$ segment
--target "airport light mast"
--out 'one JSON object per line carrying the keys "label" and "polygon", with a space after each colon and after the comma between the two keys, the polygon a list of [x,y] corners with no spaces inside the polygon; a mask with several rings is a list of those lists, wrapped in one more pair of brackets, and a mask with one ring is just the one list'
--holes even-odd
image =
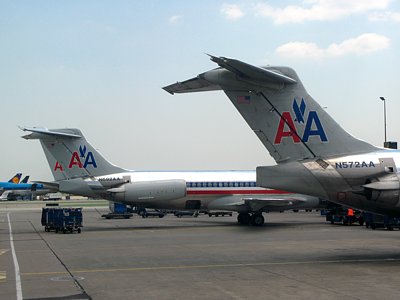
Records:
{"label": "airport light mast", "polygon": [[386,100],[385,98],[381,96],[380,99],[381,100],[383,101],[384,105],[384,147],[386,147],[387,140],[386,125]]}

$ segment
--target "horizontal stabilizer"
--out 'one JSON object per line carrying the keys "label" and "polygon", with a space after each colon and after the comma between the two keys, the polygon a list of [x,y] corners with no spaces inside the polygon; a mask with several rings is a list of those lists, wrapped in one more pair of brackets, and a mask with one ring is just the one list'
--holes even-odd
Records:
{"label": "horizontal stabilizer", "polygon": [[[260,67],[251,65],[238,60],[221,57],[217,57],[210,55],[212,61],[218,64],[220,67],[200,74],[196,77],[180,82],[175,83],[162,88],[170,94],[179,93],[198,92],[219,90],[224,89],[223,86],[228,86],[234,83],[233,87],[238,88],[246,89],[248,84],[258,84],[270,86],[280,86],[283,84],[295,84],[297,81],[274,68],[270,67]],[[240,80],[241,84],[237,84]]]}
{"label": "horizontal stabilizer", "polygon": [[195,78],[192,78],[182,82],[178,82],[162,88],[164,89],[164,90],[171,94],[177,93],[196,92],[219,90],[221,90],[220,89],[219,85],[215,84],[212,83],[204,79],[197,77],[193,77]]}
{"label": "horizontal stabilizer", "polygon": [[31,134],[24,136],[23,137],[23,138],[28,139],[36,139],[43,135],[66,137],[75,138],[81,138],[82,136],[72,133],[66,132],[66,130],[61,131],[55,130],[50,130],[46,128],[40,127],[35,127],[27,128],[29,127],[25,127],[20,129],[24,131],[32,132]]}
{"label": "horizontal stabilizer", "polygon": [[221,67],[234,73],[239,76],[258,81],[266,81],[276,83],[296,83],[296,80],[284,75],[276,70],[265,69],[263,68],[251,65],[235,59],[231,59],[223,57],[217,57],[210,55],[212,61],[216,63]]}

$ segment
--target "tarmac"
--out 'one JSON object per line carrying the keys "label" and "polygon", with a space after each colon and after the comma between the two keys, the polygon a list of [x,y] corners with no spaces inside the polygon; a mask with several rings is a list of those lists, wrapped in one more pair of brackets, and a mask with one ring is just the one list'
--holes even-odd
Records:
{"label": "tarmac", "polygon": [[130,219],[118,219],[106,220],[100,216],[109,210],[105,207],[85,207],[82,233],[65,234],[45,231],[40,222],[42,205],[14,205],[0,203],[0,299],[268,299],[396,299],[400,293],[400,231],[372,230],[359,225],[347,226],[328,224],[319,212],[289,212],[264,214],[266,221],[263,227],[240,226],[236,223],[236,214],[232,217],[209,217],[205,215],[177,218],[170,214],[162,218],[142,218],[136,215]]}

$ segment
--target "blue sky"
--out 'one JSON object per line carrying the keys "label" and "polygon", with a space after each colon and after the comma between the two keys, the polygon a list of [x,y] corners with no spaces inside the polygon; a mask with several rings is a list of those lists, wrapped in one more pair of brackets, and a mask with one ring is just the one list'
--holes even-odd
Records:
{"label": "blue sky", "polygon": [[253,169],[257,166],[274,164],[273,160],[222,92],[198,93],[172,96],[163,91],[161,87],[180,80],[184,80],[215,67],[204,53],[235,58],[256,65],[289,65],[297,71],[309,93],[350,133],[376,145],[383,143],[383,106],[379,96],[387,98],[388,140],[400,140],[400,128],[397,113],[400,109],[400,99],[396,92],[400,76],[400,2],[392,0],[374,0],[238,1],[0,1],[0,94],[2,106],[1,133],[0,179],[7,180],[18,171],[30,176],[35,180],[51,180],[52,176],[38,141],[23,141],[18,126],[44,126],[50,128],[73,127],[80,128],[90,142],[112,162],[123,167],[139,170],[204,170]]}

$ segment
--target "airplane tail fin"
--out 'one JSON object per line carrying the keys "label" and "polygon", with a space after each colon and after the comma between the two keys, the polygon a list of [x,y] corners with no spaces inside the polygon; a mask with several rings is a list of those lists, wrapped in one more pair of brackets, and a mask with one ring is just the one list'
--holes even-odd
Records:
{"label": "airplane tail fin", "polygon": [[20,179],[22,175],[22,173],[18,173],[16,174],[7,182],[12,183],[18,184],[19,182],[20,184]]}
{"label": "airplane tail fin", "polygon": [[29,175],[28,175],[24,177],[22,181],[21,179],[21,183],[28,183],[28,181],[30,177]]}
{"label": "airplane tail fin", "polygon": [[268,150],[277,163],[301,160],[311,158],[362,153],[376,150],[377,148],[352,136],[336,123],[320,105],[308,94],[296,73],[293,69],[286,67],[258,67],[233,59],[211,56],[212,61],[218,64],[220,67],[200,74],[194,78],[163,87],[170,94],[202,91],[223,90],[257,136]]}
{"label": "airplane tail fin", "polygon": [[92,146],[85,138],[79,129],[66,128],[64,129],[52,129],[32,127],[34,128],[22,128],[23,131],[32,132],[22,137],[26,139],[39,139],[54,177],[56,181],[75,178],[98,176],[124,172],[128,170],[115,166],[108,161],[96,150]]}

